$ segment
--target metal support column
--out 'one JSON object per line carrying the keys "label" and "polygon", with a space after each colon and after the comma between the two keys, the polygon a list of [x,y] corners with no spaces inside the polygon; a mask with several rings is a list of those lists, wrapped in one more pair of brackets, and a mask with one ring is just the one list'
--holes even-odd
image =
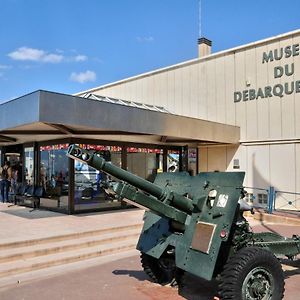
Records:
{"label": "metal support column", "polygon": [[271,214],[272,214],[274,206],[275,196],[275,190],[273,186],[270,186],[268,192],[268,213]]}

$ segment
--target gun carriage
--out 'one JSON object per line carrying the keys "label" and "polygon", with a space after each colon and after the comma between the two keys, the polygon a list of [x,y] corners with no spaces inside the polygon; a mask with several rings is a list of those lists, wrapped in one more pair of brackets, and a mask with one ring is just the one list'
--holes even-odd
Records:
{"label": "gun carriage", "polygon": [[243,188],[244,172],[209,172],[191,176],[187,173],[162,173],[157,175],[154,184],[143,179],[106,161],[98,154],[81,148],[75,145],[71,145],[68,150],[68,156],[88,164],[98,170],[120,179],[112,188],[119,198],[129,200],[148,209],[144,216],[144,225],[136,248],[141,252],[141,262],[144,270],[154,282],[161,284],[179,283],[185,271],[208,281],[218,277],[219,285],[219,295],[221,299],[248,300],[282,299],[284,292],[284,278],[282,268],[278,257],[285,257],[292,259],[300,253],[300,237],[295,235],[289,239],[273,232],[253,233],[243,214],[246,210],[250,212],[251,208],[243,199],[245,192]]}

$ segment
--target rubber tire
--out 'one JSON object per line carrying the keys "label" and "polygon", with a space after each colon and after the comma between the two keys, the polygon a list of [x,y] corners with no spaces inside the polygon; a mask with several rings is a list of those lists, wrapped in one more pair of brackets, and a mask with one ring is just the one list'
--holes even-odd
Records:
{"label": "rubber tire", "polygon": [[176,269],[175,264],[174,265],[174,269],[169,269],[171,270],[165,269],[163,268],[159,260],[148,255],[144,253],[141,253],[141,263],[143,268],[145,272],[150,278],[154,283],[159,283],[157,284],[165,285],[170,283],[174,281]]}
{"label": "rubber tire", "polygon": [[219,295],[220,299],[241,300],[247,300],[246,295],[242,296],[242,289],[243,283],[248,274],[257,267],[261,267],[267,270],[274,280],[272,297],[269,300],[279,300],[283,299],[284,293],[284,277],[281,265],[278,259],[269,251],[255,247],[249,247],[242,249],[233,256],[224,267],[219,280]]}

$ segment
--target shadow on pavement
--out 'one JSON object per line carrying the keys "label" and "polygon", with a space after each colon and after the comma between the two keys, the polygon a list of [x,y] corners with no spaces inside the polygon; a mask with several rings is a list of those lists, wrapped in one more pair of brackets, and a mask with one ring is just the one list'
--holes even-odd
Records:
{"label": "shadow on pavement", "polygon": [[136,270],[114,270],[112,273],[115,275],[126,275],[130,277],[132,277],[140,281],[145,281],[145,280],[149,281],[149,279],[147,275],[146,275],[144,271]]}
{"label": "shadow on pavement", "polygon": [[300,273],[300,259],[298,258],[297,260],[293,260],[283,259],[282,258],[281,263],[291,268],[284,271],[284,277],[287,278],[288,278],[294,275],[299,275]]}
{"label": "shadow on pavement", "polygon": [[[184,282],[183,286],[179,288],[174,286],[173,288],[178,290],[178,294],[185,299],[190,300],[213,300],[217,293],[217,283],[215,280],[211,281],[208,281],[201,279],[189,274],[184,274]],[[146,281],[151,283],[148,276],[143,271],[135,270],[114,270],[112,273],[115,275],[127,276],[132,277],[140,281]]]}
{"label": "shadow on pavement", "polygon": [[11,207],[9,208],[0,212],[3,213],[11,215],[22,218],[29,219],[34,219],[49,218],[65,216],[64,214],[43,210],[37,209],[33,211],[32,210],[31,208],[19,208],[15,209]]}
{"label": "shadow on pavement", "polygon": [[300,269],[295,269],[293,270],[288,270],[284,271],[284,278],[286,279],[294,275],[299,275],[300,273]]}
{"label": "shadow on pavement", "polygon": [[180,296],[184,297],[185,299],[192,300],[213,300],[217,293],[217,285],[218,285],[216,280],[208,281],[197,277],[190,274],[185,274],[184,277],[184,283],[183,287],[180,287],[178,292]]}

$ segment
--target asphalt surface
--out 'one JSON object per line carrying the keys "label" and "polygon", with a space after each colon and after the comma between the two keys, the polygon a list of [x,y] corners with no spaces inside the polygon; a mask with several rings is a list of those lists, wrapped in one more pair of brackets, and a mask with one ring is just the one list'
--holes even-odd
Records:
{"label": "asphalt surface", "polygon": [[[204,281],[191,276],[187,277],[186,286],[180,290],[167,286],[160,286],[149,281],[142,269],[140,263],[139,255],[137,252],[133,256],[90,267],[83,267],[79,270],[66,272],[46,278],[35,279],[27,282],[16,284],[0,289],[0,300],[33,300],[37,299],[50,300],[90,300],[109,299],[114,300],[139,299],[137,300],[190,299],[205,300],[212,299],[216,293],[216,283]],[[289,263],[285,262],[284,270],[285,268],[286,285],[285,300],[294,300],[299,299],[300,291],[300,261]],[[274,231],[287,236],[294,234],[300,234],[300,226],[262,225],[256,222],[253,227],[255,231]]]}
{"label": "asphalt surface", "polygon": [[132,257],[119,260],[109,263],[59,275],[52,277],[19,284],[0,290],[0,300],[31,300],[35,299],[52,300],[88,300],[109,299],[113,300],[128,299],[137,299],[141,300],[158,299],[197,299],[211,299],[215,292],[216,287],[214,283],[201,281],[195,278],[191,278],[197,287],[197,292],[193,289],[192,291],[186,288],[179,292],[178,289],[167,286],[162,287],[149,281],[147,276],[142,270],[138,253]]}

